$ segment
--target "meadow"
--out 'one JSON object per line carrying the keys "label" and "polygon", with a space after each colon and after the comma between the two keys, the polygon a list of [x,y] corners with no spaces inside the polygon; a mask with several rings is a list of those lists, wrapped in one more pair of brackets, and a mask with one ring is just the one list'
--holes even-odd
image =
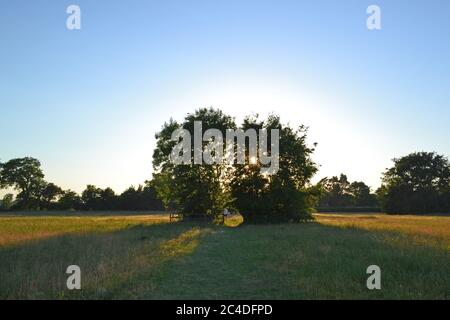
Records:
{"label": "meadow", "polygon": [[[243,225],[239,216],[228,218],[224,227],[190,222],[170,222],[167,215],[154,213],[116,213],[112,215],[97,213],[76,213],[63,212],[50,215],[25,213],[10,215],[0,215],[0,299],[450,299],[450,217],[438,216],[392,216],[381,214],[316,214],[314,222],[299,224],[260,225]],[[66,267],[75,264],[82,269],[82,290],[69,291],[66,287]],[[366,286],[366,268],[373,263],[381,267],[382,290],[368,290]]]}

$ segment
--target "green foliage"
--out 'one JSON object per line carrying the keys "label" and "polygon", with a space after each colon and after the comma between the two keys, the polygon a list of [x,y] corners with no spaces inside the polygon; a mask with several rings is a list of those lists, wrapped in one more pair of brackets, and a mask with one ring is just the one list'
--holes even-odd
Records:
{"label": "green foliage", "polygon": [[162,203],[157,197],[155,189],[152,181],[147,181],[145,186],[140,185],[136,188],[132,186],[123,192],[117,199],[118,203],[118,208],[124,210],[155,210],[160,211],[165,209]]}
{"label": "green foliage", "polygon": [[45,186],[42,190],[40,196],[41,194],[41,203],[42,203],[41,207],[43,207],[47,209],[51,209],[56,208],[56,202],[53,201],[57,199],[57,197],[64,195],[63,194],[63,190],[59,187],[53,183],[49,183],[45,185]]}
{"label": "green foliage", "polygon": [[[208,109],[200,109],[186,116],[183,123],[179,124],[171,119],[169,123],[165,123],[161,131],[156,134],[157,144],[153,158],[153,165],[155,173],[153,178],[156,191],[166,208],[177,210],[185,215],[198,214],[204,214],[214,217],[218,216],[224,209],[230,205],[231,199],[227,184],[229,177],[229,168],[224,164],[194,164],[194,121],[202,121],[202,135],[207,130],[212,128],[220,130],[225,137],[226,129],[235,129],[234,119],[217,109],[210,108]],[[191,164],[175,165],[169,159],[176,142],[171,140],[172,132],[179,128],[187,129],[191,135]],[[203,142],[202,148],[208,143]]]}
{"label": "green foliage", "polygon": [[378,203],[376,195],[371,193],[370,187],[363,182],[349,182],[347,176],[342,173],[339,177],[335,176],[328,178],[324,178],[316,185],[321,191],[318,206],[321,208],[325,208],[332,207],[336,208],[357,207],[377,207]]}
{"label": "green foliage", "polygon": [[163,210],[162,202],[157,197],[155,189],[152,181],[146,181],[146,186],[139,186],[136,190],[133,186],[120,195],[116,195],[114,191],[110,188],[101,189],[89,184],[83,192],[81,197],[75,192],[71,190],[63,190],[55,184],[46,182],[38,160],[30,157],[13,159],[5,163],[0,163],[0,188],[12,187],[19,191],[16,201],[12,203],[12,195],[6,195],[4,200],[1,203],[1,209],[7,210],[11,209],[16,210],[116,210]]}
{"label": "green foliage", "polygon": [[[297,222],[307,220],[312,218],[310,214],[313,202],[313,195],[308,188],[308,184],[313,174],[318,170],[310,156],[314,150],[306,145],[307,130],[303,125],[296,130],[281,124],[278,116],[271,116],[265,121],[259,121],[257,117],[246,117],[242,126],[243,131],[251,128],[255,129],[259,138],[259,129],[264,128],[269,134],[271,129],[278,129],[280,137],[279,146],[279,171],[272,175],[266,175],[261,172],[262,165],[260,161],[253,162],[249,160],[248,147],[246,155],[246,164],[235,164],[231,184],[231,190],[235,206],[244,218],[244,223],[266,223]],[[269,138],[268,145],[268,153],[271,153],[271,143]]]}
{"label": "green foliage", "polygon": [[13,194],[7,193],[3,198],[3,199],[0,204],[1,204],[0,207],[1,210],[6,211],[10,210],[12,207],[14,202],[14,198]]}
{"label": "green foliage", "polygon": [[12,159],[5,163],[0,164],[0,187],[2,188],[11,187],[20,192],[17,196],[20,207],[24,209],[32,209],[39,208],[39,205],[41,192],[45,186],[44,175],[41,169],[39,160],[30,157],[20,158]]}
{"label": "green foliage", "polygon": [[[246,164],[238,164],[230,165],[226,163],[194,165],[194,143],[191,141],[191,164],[175,165],[170,161],[170,155],[177,142],[171,140],[172,133],[175,129],[182,128],[188,130],[194,140],[194,121],[201,121],[203,132],[211,128],[218,129],[225,138],[227,129],[237,129],[234,120],[218,109],[201,109],[187,116],[181,124],[171,119],[156,136],[157,146],[154,152],[153,166],[155,170],[154,183],[158,195],[166,207],[180,212],[185,215],[198,214],[206,214],[214,217],[223,212],[224,208],[240,212],[247,223],[299,221],[311,218],[309,212],[313,203],[308,187],[309,180],[317,169],[310,156],[314,150],[306,146],[306,128],[302,126],[296,130],[281,124],[278,117],[272,116],[265,121],[260,121],[255,117],[245,119],[241,129],[255,129],[259,139],[259,129],[263,128],[268,129],[268,154],[271,153],[270,129],[280,129],[280,170],[274,175],[268,176],[261,173],[262,163],[249,159],[248,146],[246,150]],[[228,151],[229,146],[224,145],[224,155]],[[237,148],[233,147],[233,152],[237,153]],[[209,142],[203,142],[203,148]]]}
{"label": "green foliage", "polygon": [[394,166],[385,172],[383,178],[383,185],[378,191],[379,196],[382,200],[383,208],[389,213],[396,213],[400,214],[413,213],[431,213],[435,212],[446,213],[450,213],[450,165],[447,158],[432,152],[416,152],[398,159],[394,159]]}
{"label": "green foliage", "polygon": [[90,210],[99,210],[101,209],[102,201],[101,199],[102,189],[95,187],[97,186],[91,185],[87,185],[86,189],[83,191],[81,196],[84,206],[85,209]]}
{"label": "green foliage", "polygon": [[349,190],[350,194],[352,195],[354,199],[354,203],[356,207],[375,207],[378,205],[377,201],[376,196],[375,194],[371,193],[370,187],[368,186],[363,182],[355,182],[357,181],[350,183]]}
{"label": "green foliage", "polygon": [[63,191],[63,193],[59,199],[58,204],[58,208],[64,210],[79,210],[83,208],[83,203],[81,197],[75,192],[71,190],[65,190],[67,191]]}
{"label": "green foliage", "polygon": [[175,202],[173,198],[173,185],[171,181],[172,177],[169,170],[162,172],[153,174],[153,178],[152,183],[154,187],[156,194],[157,198],[160,199],[165,209],[170,211],[176,208]]}
{"label": "green foliage", "polygon": [[147,181],[145,186],[140,185],[136,188],[132,186],[119,195],[116,195],[114,191],[110,188],[102,189],[92,185],[88,185],[82,193],[81,200],[72,192],[69,193],[70,196],[68,202],[76,209],[81,207],[86,210],[94,210],[98,211],[105,210],[163,210],[163,204],[157,197],[155,189],[152,181]]}

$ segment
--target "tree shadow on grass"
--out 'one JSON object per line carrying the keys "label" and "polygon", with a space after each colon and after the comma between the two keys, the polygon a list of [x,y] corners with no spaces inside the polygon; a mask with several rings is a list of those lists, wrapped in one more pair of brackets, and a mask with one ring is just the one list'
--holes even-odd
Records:
{"label": "tree shadow on grass", "polygon": [[[165,265],[169,262],[190,254],[195,251],[201,238],[214,229],[210,226],[188,223],[163,223],[165,224],[138,225],[121,230],[110,232],[97,232],[85,234],[71,234],[54,236],[49,238],[23,242],[6,247],[0,248],[0,299],[78,299],[139,298],[143,292],[152,292],[152,288],[161,280]],[[65,271],[69,265],[80,265],[82,276],[82,290],[69,291],[66,286],[67,275]]]}
{"label": "tree shadow on grass", "polygon": [[46,216],[53,217],[85,217],[89,216],[104,217],[125,216],[129,216],[164,215],[168,215],[169,213],[165,211],[151,210],[136,210],[132,211],[128,210],[102,210],[81,211],[61,210],[51,210],[49,211],[44,210],[40,211],[0,211],[0,217],[42,217]]}
{"label": "tree shadow on grass", "polygon": [[[297,225],[246,225],[209,235],[192,255],[171,263],[166,271],[171,275],[158,290],[161,298],[180,299],[385,299],[449,299],[450,289],[450,257],[449,252],[441,249],[416,245],[406,245],[403,236],[393,232],[368,231],[355,228],[344,228],[322,225],[317,222]],[[374,264],[382,268],[382,290],[368,290],[366,284],[368,276],[367,267]]]}
{"label": "tree shadow on grass", "polygon": [[[66,235],[22,244],[0,249],[0,298],[55,299],[294,299],[418,299],[422,298],[449,299],[450,285],[448,277],[450,273],[449,252],[442,249],[411,244],[398,233],[365,230],[322,225],[318,223],[269,225],[245,225],[234,228],[218,227],[206,224],[182,223],[139,225],[124,230],[80,235]],[[80,265],[82,272],[82,291],[69,291],[66,287],[66,267],[73,264]],[[366,286],[366,268],[373,264],[380,266],[382,273],[382,290],[369,291]]]}

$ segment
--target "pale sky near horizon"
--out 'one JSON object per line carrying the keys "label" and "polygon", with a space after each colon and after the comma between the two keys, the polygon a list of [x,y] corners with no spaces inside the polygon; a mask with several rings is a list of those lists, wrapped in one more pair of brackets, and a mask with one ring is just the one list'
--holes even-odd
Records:
{"label": "pale sky near horizon", "polygon": [[[170,117],[179,120],[197,108],[213,106],[240,120],[246,115],[276,113],[293,126],[303,124],[310,127],[309,143],[318,142],[313,158],[321,167],[314,180],[346,172],[350,180],[364,181],[374,188],[379,187],[381,173],[392,164],[391,159],[416,151],[433,151],[450,156],[450,114],[450,2],[445,0],[379,1],[375,0],[313,1],[220,0],[146,1],[142,0],[14,1],[0,0],[0,162],[18,157],[31,156],[40,159],[47,180],[79,192],[88,184],[112,188],[118,193],[151,177],[154,135]],[[66,7],[75,3],[81,7],[81,30],[68,31],[66,27]],[[366,28],[367,6],[375,4],[381,8],[381,30],[371,31]]]}

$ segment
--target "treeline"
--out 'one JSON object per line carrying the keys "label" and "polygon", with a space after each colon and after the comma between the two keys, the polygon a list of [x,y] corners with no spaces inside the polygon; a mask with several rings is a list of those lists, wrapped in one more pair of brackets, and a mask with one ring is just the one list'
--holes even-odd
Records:
{"label": "treeline", "polygon": [[[397,159],[393,159],[394,164],[383,173],[381,187],[374,192],[363,182],[349,182],[346,176],[326,178],[315,185],[311,185],[311,178],[318,172],[318,166],[312,159],[315,145],[307,146],[307,129],[303,126],[296,128],[281,123],[279,117],[273,115],[264,121],[252,116],[245,118],[242,124],[236,124],[233,117],[224,114],[220,109],[198,109],[180,122],[172,120],[164,124],[162,130],[156,135],[157,143],[153,159],[155,188],[165,205],[187,215],[201,212],[212,216],[219,214],[225,208],[241,213],[247,223],[289,222],[307,220],[311,218],[310,212],[318,208],[345,208],[352,211],[356,208],[371,208],[393,214],[403,214],[450,213],[450,165],[447,157],[431,152],[416,152]],[[209,129],[218,128],[223,137],[227,128],[243,130],[279,129],[279,170],[276,174],[269,176],[260,172],[264,166],[259,159],[250,159],[247,145],[245,165],[234,164],[230,166],[219,163],[211,165],[191,165],[177,166],[170,162],[172,148],[178,142],[172,140],[171,134],[176,129],[182,129],[194,136],[194,121],[202,121],[204,134]],[[203,140],[202,150],[214,150],[214,141]],[[219,150],[215,153],[225,153],[227,149]],[[272,154],[269,147],[266,154]],[[236,151],[236,143],[231,150]],[[191,152],[190,158],[191,162],[193,157]]]}
{"label": "treeline", "polygon": [[378,208],[385,212],[392,214],[409,214],[450,213],[450,165],[447,157],[431,152],[416,152],[400,158],[393,159],[394,165],[383,173],[381,186],[373,194],[369,187],[362,182],[349,182],[346,176],[342,174],[338,177],[326,178],[321,180],[316,187],[318,195],[318,206],[321,211],[364,211],[364,208],[378,210]]}
{"label": "treeline", "polygon": [[380,203],[376,194],[371,191],[370,187],[361,181],[350,182],[345,174],[341,174],[339,177],[335,176],[330,178],[326,177],[319,181],[315,187],[318,189],[318,201],[317,205],[319,211],[347,211],[350,209],[359,209],[363,211],[378,211],[380,207]]}
{"label": "treeline", "polygon": [[[81,195],[69,190],[64,190],[52,183],[46,182],[38,160],[30,157],[10,160],[0,164],[0,188],[14,188],[18,193],[16,199],[10,194],[4,197],[1,206],[4,210],[157,210],[167,209],[176,211],[185,216],[202,214],[215,218],[225,211],[239,212],[247,223],[296,222],[311,219],[311,213],[316,209],[344,208],[350,210],[357,208],[381,208],[384,212],[395,214],[450,213],[450,165],[447,157],[431,152],[416,152],[393,160],[393,166],[383,173],[381,187],[374,192],[363,182],[349,182],[345,174],[323,179],[313,186],[310,179],[318,172],[318,166],[312,159],[315,145],[307,146],[307,129],[303,126],[296,128],[281,123],[279,117],[273,115],[264,120],[251,116],[245,118],[242,124],[236,124],[233,118],[216,109],[198,109],[192,114],[188,114],[181,123],[171,120],[163,125],[161,131],[156,134],[156,146],[153,156],[153,179],[136,188],[132,187],[117,196],[111,188],[101,189],[89,184]],[[227,129],[239,129],[243,132],[253,131],[259,142],[261,129],[268,130],[277,129],[279,133],[279,169],[272,175],[264,174],[268,164],[255,157],[250,157],[246,141],[245,164],[226,164],[220,161],[209,164],[194,164],[194,146],[189,151],[188,164],[176,165],[171,160],[172,152],[179,141],[173,140],[172,133],[180,128],[194,137],[195,121],[201,121],[203,133],[214,128],[217,135],[214,140],[203,139],[201,148],[212,157],[227,152],[224,146],[216,143],[216,139],[225,136]],[[267,141],[265,156],[272,155],[272,143]],[[236,143],[231,150],[237,155]]]}
{"label": "treeline", "polygon": [[41,167],[39,160],[28,157],[11,160],[0,165],[0,185],[2,188],[9,187],[15,188],[18,192],[16,198],[11,194],[6,194],[1,202],[0,207],[3,211],[10,210],[95,210],[99,211],[104,210],[164,210],[162,203],[156,196],[156,193],[151,181],[146,181],[144,186],[140,185],[137,188],[132,186],[120,194],[117,194],[110,188],[101,189],[93,185],[88,185],[84,191],[80,195],[71,190],[64,190],[53,183],[46,182]]}

